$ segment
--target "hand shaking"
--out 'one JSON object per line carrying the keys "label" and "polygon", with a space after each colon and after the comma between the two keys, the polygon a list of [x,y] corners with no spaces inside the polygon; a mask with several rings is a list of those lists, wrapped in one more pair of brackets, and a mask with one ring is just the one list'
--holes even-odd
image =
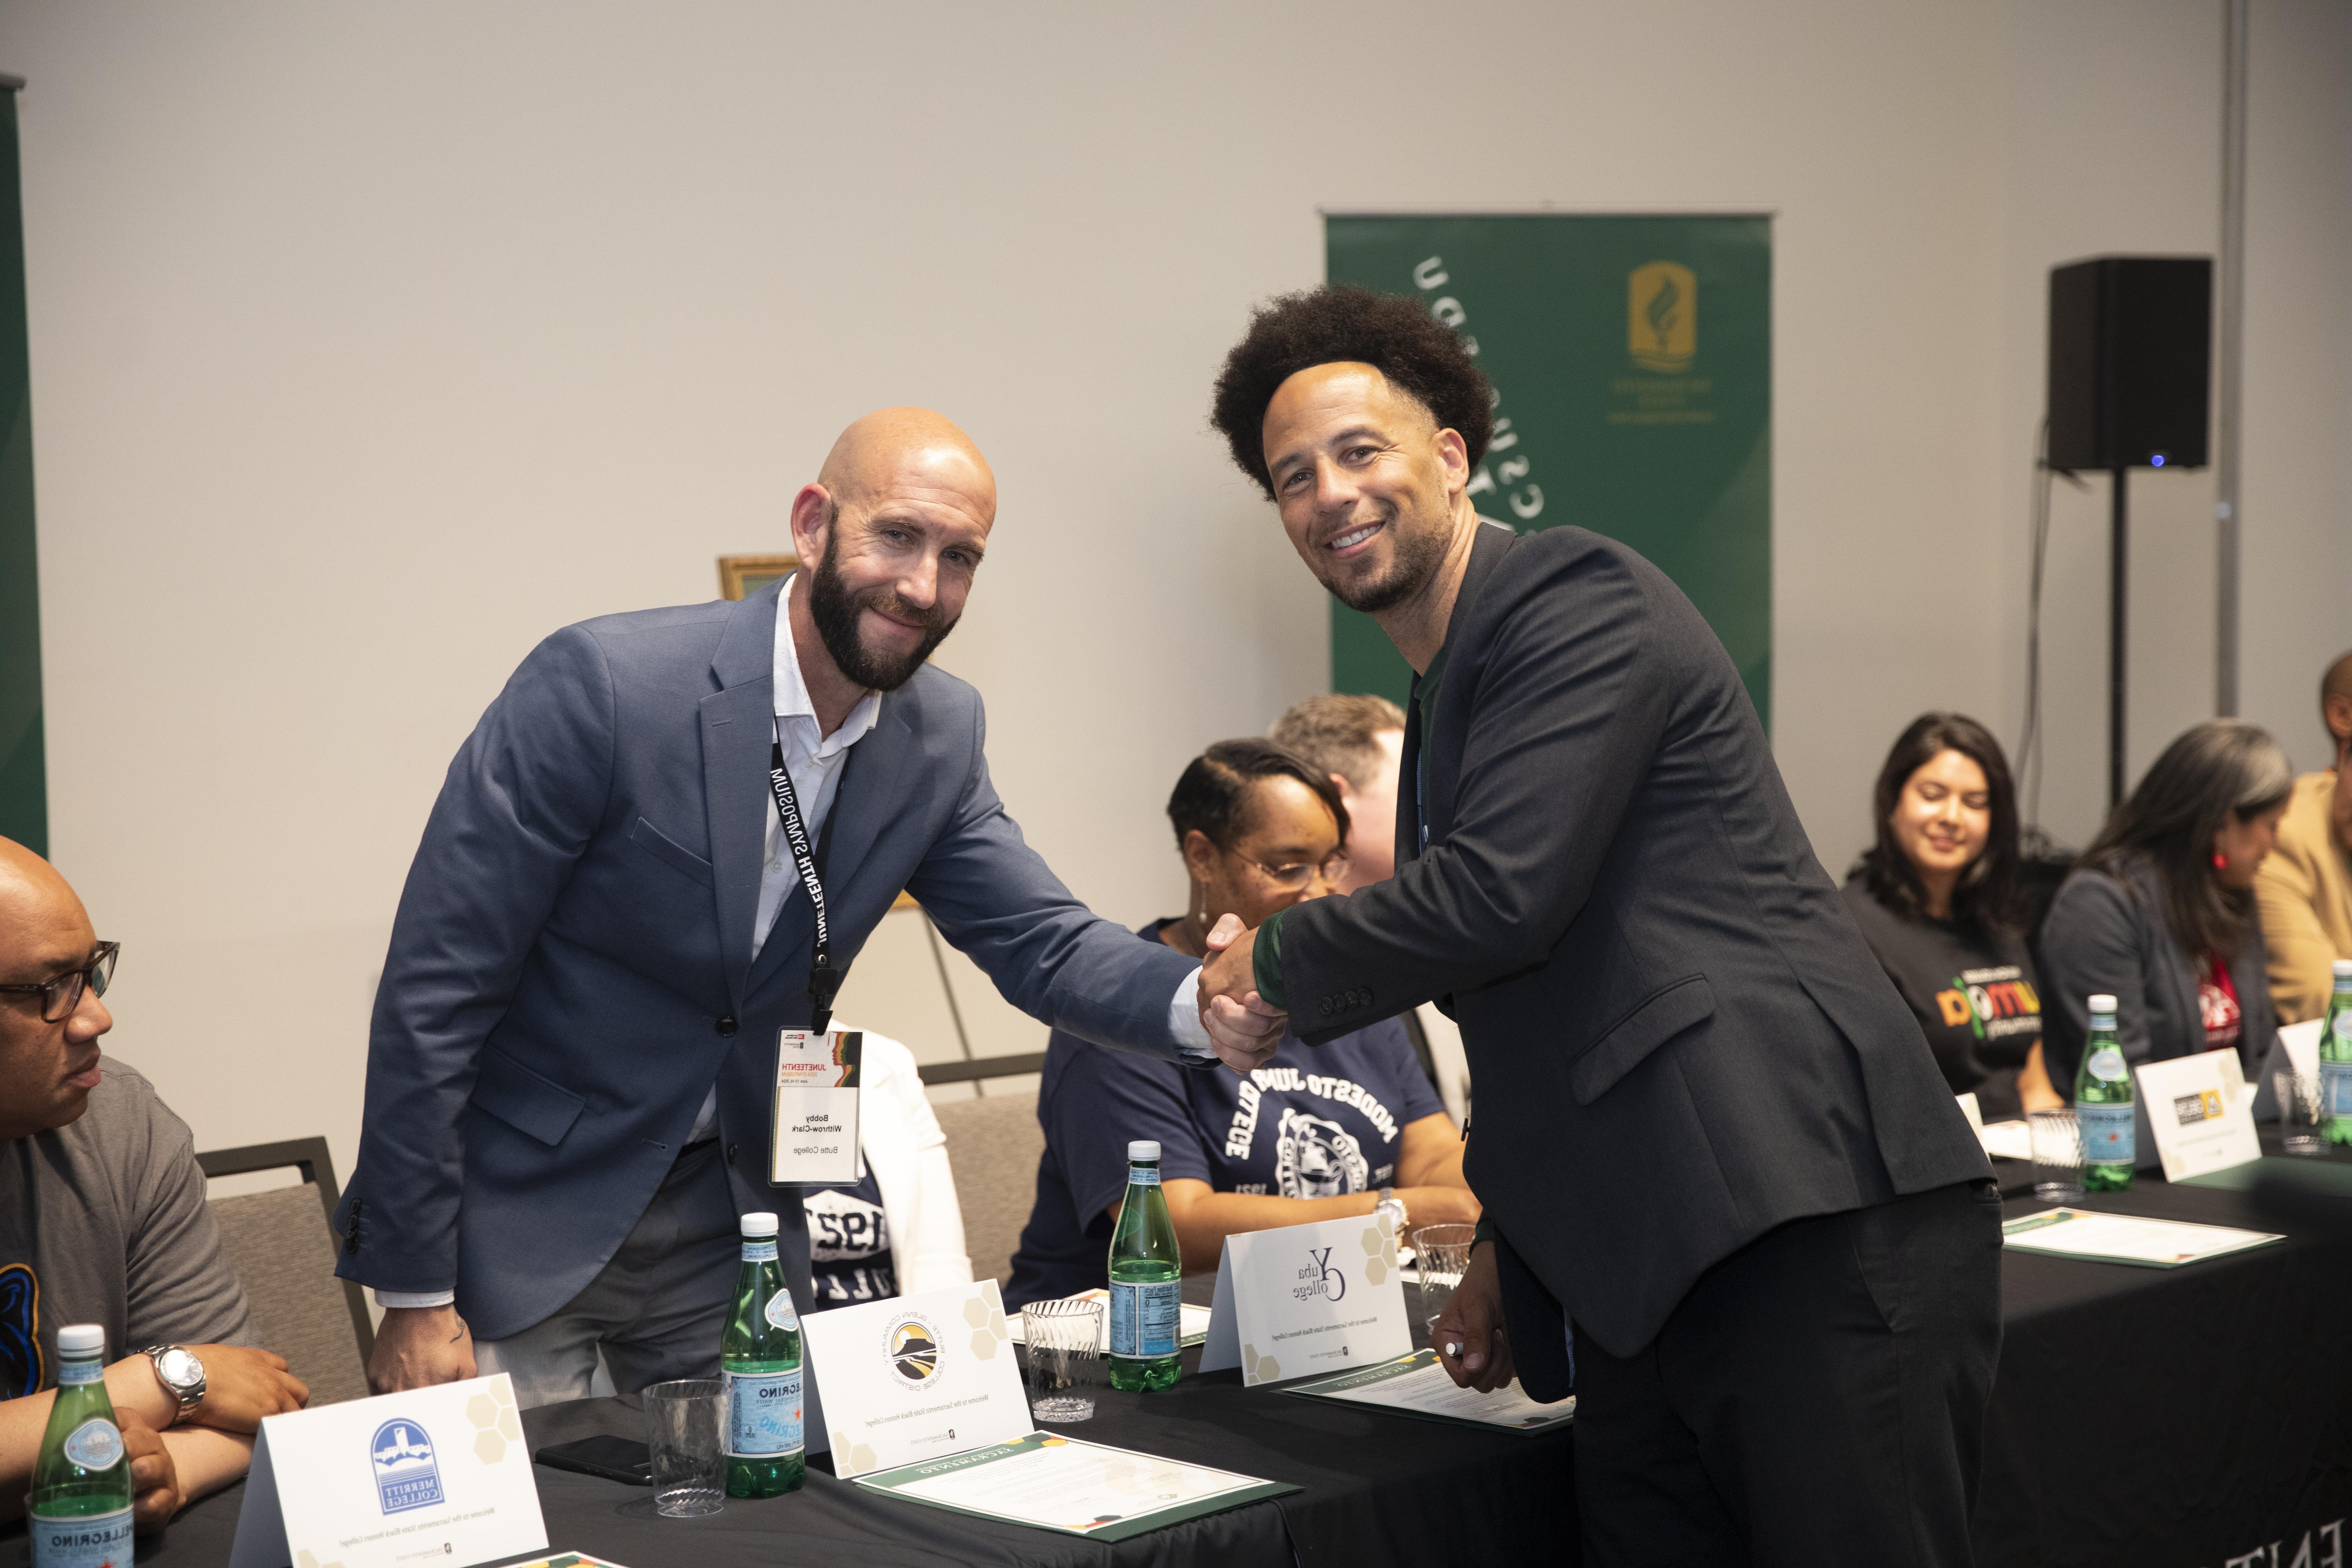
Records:
{"label": "hand shaking", "polygon": [[1286,1029],[1287,1014],[1265,1002],[1255,988],[1254,964],[1255,931],[1244,927],[1238,917],[1226,912],[1204,937],[1209,954],[1203,962],[1198,993],[1199,1014],[1219,1059],[1240,1076],[1264,1065],[1275,1054]]}

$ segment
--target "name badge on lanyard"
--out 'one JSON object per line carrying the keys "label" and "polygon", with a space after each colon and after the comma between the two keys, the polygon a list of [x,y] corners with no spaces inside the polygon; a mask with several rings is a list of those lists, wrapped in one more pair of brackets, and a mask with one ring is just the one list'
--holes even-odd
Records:
{"label": "name badge on lanyard", "polygon": [[772,743],[772,790],[785,844],[814,910],[813,962],[808,985],[813,1017],[809,1029],[783,1029],[779,1036],[772,1125],[771,1184],[848,1184],[859,1181],[858,1109],[862,1032],[830,1029],[831,1009],[843,975],[831,963],[831,933],[822,875],[838,808],[829,815],[820,839],[813,848],[781,745],[780,731]]}
{"label": "name badge on lanyard", "polygon": [[771,1184],[852,1184],[860,1179],[858,1128],[862,1031],[784,1029],[779,1038],[774,1098]]}

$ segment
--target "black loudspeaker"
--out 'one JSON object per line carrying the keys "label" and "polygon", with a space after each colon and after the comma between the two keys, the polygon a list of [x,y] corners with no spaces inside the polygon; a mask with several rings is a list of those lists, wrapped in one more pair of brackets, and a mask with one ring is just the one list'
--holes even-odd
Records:
{"label": "black loudspeaker", "polygon": [[2137,466],[2193,468],[2206,465],[2210,394],[2212,263],[2206,258],[2105,257],[2053,268],[2050,286],[2048,381],[2049,464],[2064,470],[2110,470]]}

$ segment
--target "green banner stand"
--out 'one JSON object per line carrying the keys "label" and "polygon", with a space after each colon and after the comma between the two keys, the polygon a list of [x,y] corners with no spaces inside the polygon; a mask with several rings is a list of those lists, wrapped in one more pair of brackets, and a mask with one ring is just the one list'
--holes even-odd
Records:
{"label": "green banner stand", "polygon": [[47,836],[37,572],[35,530],[23,220],[16,116],[17,79],[0,77],[0,834],[47,856]]}
{"label": "green banner stand", "polygon": [[[1571,523],[1626,542],[1664,571],[1692,600],[1727,647],[1769,729],[1771,647],[1770,425],[1770,221],[1762,216],[1330,216],[1326,218],[1328,278],[1417,298],[1467,342],[1499,395],[1494,442],[1470,485],[1480,514],[1528,532]],[[1370,617],[1331,605],[1332,689],[1406,699],[1412,672]]]}

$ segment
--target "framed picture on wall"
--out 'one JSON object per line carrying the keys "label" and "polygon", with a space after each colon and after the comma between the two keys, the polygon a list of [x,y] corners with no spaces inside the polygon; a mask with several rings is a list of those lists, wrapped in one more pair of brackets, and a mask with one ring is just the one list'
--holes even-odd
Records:
{"label": "framed picture on wall", "polygon": [[751,554],[718,557],[720,593],[724,599],[739,601],[763,589],[797,569],[797,556],[788,554]]}

